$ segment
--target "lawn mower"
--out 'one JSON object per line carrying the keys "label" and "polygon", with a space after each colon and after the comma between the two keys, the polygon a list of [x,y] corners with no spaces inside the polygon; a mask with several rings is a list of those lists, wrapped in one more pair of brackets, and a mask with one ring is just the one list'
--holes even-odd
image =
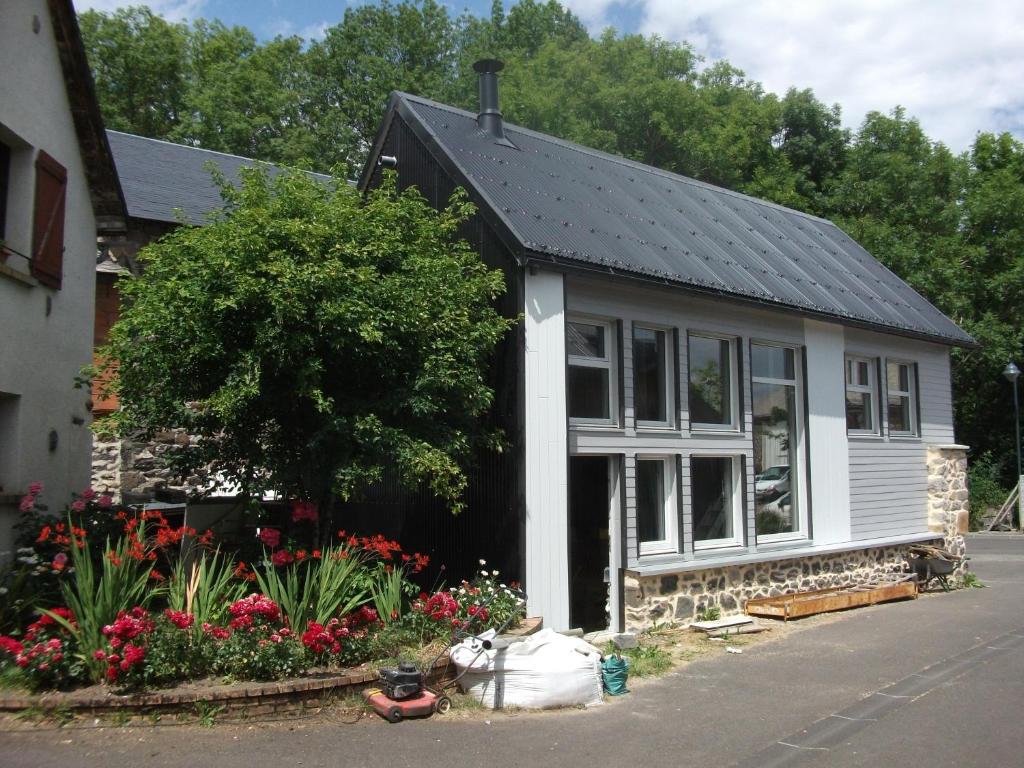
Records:
{"label": "lawn mower", "polygon": [[[444,714],[450,710],[452,701],[446,692],[452,689],[471,666],[444,684],[433,687],[426,685],[424,672],[411,662],[401,662],[397,667],[379,669],[378,674],[379,686],[367,689],[364,693],[364,699],[374,711],[392,723],[397,723],[406,718],[428,716],[435,713]],[[454,629],[446,645],[426,669],[433,670],[442,656],[446,656],[452,648],[469,638],[477,651],[474,661],[487,650],[506,647],[508,642],[496,638],[512,623],[516,616],[511,616],[500,626],[495,629],[495,639],[481,639],[471,630],[486,613],[480,610],[463,624]],[[525,606],[526,595],[520,590],[513,590]],[[486,608],[494,595],[480,607]]]}

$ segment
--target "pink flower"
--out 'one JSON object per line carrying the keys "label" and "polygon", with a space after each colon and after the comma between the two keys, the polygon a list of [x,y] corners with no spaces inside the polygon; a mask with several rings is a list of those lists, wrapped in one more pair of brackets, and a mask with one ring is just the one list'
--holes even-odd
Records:
{"label": "pink flower", "polygon": [[35,496],[31,495],[27,495],[22,498],[19,506],[19,510],[24,513],[30,512],[35,507]]}
{"label": "pink flower", "polygon": [[29,494],[33,495],[37,495],[41,493],[43,489],[43,484],[40,482],[34,482],[29,485],[28,490]]}
{"label": "pink flower", "polygon": [[263,544],[273,549],[279,545],[280,541],[280,532],[278,529],[270,528],[263,528],[260,533],[260,539]]}
{"label": "pink flower", "polygon": [[108,508],[113,505],[112,498],[108,495],[105,494],[100,496],[97,501],[98,506],[102,508]]}
{"label": "pink flower", "polygon": [[93,654],[93,658],[100,661],[104,661],[106,659],[106,655],[103,650],[96,650]]}
{"label": "pink flower", "polygon": [[89,501],[96,497],[97,495],[96,491],[90,487],[84,490],[81,494],[82,500]]}
{"label": "pink flower", "polygon": [[82,500],[75,500],[71,505],[71,510],[77,512],[81,512],[85,510],[86,506],[85,502]]}

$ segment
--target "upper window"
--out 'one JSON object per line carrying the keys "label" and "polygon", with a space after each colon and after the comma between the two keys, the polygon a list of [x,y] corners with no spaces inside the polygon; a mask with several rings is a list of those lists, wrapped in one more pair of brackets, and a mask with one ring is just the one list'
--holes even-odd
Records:
{"label": "upper window", "polygon": [[876,365],[874,359],[859,357],[847,357],[845,362],[846,366],[846,405],[847,427],[849,433],[874,434],[878,432],[877,410],[875,406],[877,399]]}
{"label": "upper window", "polygon": [[887,404],[888,426],[890,435],[916,435],[918,431],[916,408],[916,368],[915,364],[888,361],[886,366],[887,376]]}
{"label": "upper window", "polygon": [[675,493],[674,460],[669,457],[638,457],[636,463],[636,502],[639,549],[641,555],[677,552],[677,527],[675,513]]}
{"label": "upper window", "polygon": [[613,359],[611,325],[607,323],[580,320],[567,322],[568,387],[568,408],[570,418],[577,422],[610,424],[615,420],[614,415]]}
{"label": "upper window", "polygon": [[689,334],[688,339],[689,369],[689,410],[692,429],[734,429],[738,424],[735,365],[735,346],[734,340]]}
{"label": "upper window", "polygon": [[740,543],[741,513],[741,484],[738,457],[691,457],[692,533],[695,550]]}
{"label": "upper window", "polygon": [[634,325],[633,340],[634,397],[635,418],[639,426],[672,426],[674,420],[672,414],[674,406],[672,367],[670,363],[669,335],[667,331]]}
{"label": "upper window", "polygon": [[751,344],[752,402],[755,497],[755,529],[759,541],[795,538],[803,534],[806,510],[802,506],[800,452],[803,430],[799,363],[796,348],[763,344]]}

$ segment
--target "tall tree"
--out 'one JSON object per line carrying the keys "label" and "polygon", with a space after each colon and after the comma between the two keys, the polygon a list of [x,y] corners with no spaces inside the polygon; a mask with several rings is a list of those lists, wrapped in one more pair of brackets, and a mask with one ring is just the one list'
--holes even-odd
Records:
{"label": "tall tree", "polygon": [[492,350],[512,323],[498,315],[491,304],[505,286],[501,272],[489,270],[455,233],[473,209],[458,195],[444,211],[435,211],[413,190],[398,195],[392,178],[365,199],[346,183],[325,187],[296,171],[270,179],[262,172],[249,170],[239,190],[225,189],[229,206],[220,219],[200,228],[182,227],[143,250],[144,273],[122,285],[127,303],[103,356],[119,362],[114,373],[122,407],[112,418],[116,429],[147,434],[182,426],[200,442],[173,457],[185,473],[207,465],[251,494],[270,488],[317,502],[327,512],[336,494],[348,495],[381,477],[387,465],[408,485],[426,484],[454,510],[461,508],[466,464],[476,445],[496,445],[497,436],[479,424],[494,398],[484,375]]}
{"label": "tall tree", "polygon": [[180,122],[189,83],[189,69],[187,63],[188,27],[182,24],[172,24],[155,15],[147,7],[131,7],[117,10],[110,14],[89,10],[78,17],[105,124],[110,128],[154,138],[168,138]]}

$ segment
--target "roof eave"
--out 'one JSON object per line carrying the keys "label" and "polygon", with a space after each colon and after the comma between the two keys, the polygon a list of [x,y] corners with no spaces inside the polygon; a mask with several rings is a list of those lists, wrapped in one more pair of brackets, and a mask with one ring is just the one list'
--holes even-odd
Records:
{"label": "roof eave", "polygon": [[127,209],[103,123],[76,15],[70,0],[47,0],[73,120],[83,160],[98,232],[103,233],[123,232],[126,227]]}
{"label": "roof eave", "polygon": [[723,300],[742,305],[760,307],[801,317],[830,322],[849,327],[940,344],[946,346],[973,349],[980,348],[980,344],[971,337],[960,339],[875,323],[850,317],[811,310],[780,302],[776,302],[679,282],[650,275],[646,275],[608,265],[592,264],[528,248],[523,255],[523,266],[539,266],[582,275],[597,275],[664,287],[674,290]]}

